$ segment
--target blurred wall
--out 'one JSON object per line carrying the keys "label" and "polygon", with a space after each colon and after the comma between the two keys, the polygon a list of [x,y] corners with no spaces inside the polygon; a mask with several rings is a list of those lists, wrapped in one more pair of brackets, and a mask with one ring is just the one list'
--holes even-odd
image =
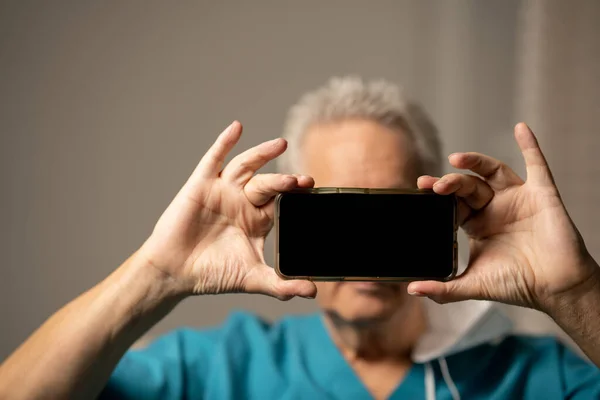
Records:
{"label": "blurred wall", "polygon": [[[515,107],[520,1],[416,1],[190,2],[130,1],[124,2],[0,1],[0,255],[0,361],[54,311],[105,277],[144,241],[162,212],[217,134],[235,118],[246,126],[238,151],[279,135],[286,110],[302,92],[321,84],[332,75],[351,73],[396,80],[425,105],[441,129],[446,151],[483,151],[514,163],[521,174],[521,160],[511,135],[515,120]],[[228,295],[189,299],[149,333],[155,335],[180,325],[203,326],[220,322],[233,308],[251,309],[271,319],[287,312],[304,312],[316,309],[313,301],[299,299],[284,303],[258,296]],[[272,261],[271,241],[266,256]]]}

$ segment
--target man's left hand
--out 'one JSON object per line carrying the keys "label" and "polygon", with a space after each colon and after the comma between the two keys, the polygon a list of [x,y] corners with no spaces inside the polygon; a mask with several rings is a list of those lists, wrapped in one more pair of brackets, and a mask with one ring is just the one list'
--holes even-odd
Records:
{"label": "man's left hand", "polygon": [[438,302],[443,303],[471,299],[485,299],[548,311],[559,298],[598,289],[600,270],[588,252],[581,236],[567,212],[546,161],[535,136],[526,124],[520,123],[515,128],[515,137],[524,157],[527,171],[527,180],[523,181],[511,168],[496,159],[477,153],[456,153],[449,156],[450,164],[459,169],[469,170],[478,175],[451,173],[439,178],[424,175],[418,179],[418,188],[432,188],[436,193],[444,195],[455,193],[459,200],[459,222],[469,237],[470,247],[470,259],[466,271],[454,280],[447,282],[428,281],[412,282],[408,288],[409,293],[429,297]]}

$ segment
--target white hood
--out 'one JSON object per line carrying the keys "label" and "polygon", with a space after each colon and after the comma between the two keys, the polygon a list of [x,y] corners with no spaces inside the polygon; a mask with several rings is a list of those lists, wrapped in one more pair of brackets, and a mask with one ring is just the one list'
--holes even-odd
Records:
{"label": "white hood", "polygon": [[428,328],[415,347],[412,356],[414,362],[425,364],[425,376],[424,380],[426,400],[436,400],[436,386],[432,363],[437,362],[440,367],[444,381],[450,392],[453,400],[461,400],[460,392],[454,383],[446,362],[445,357],[463,350],[471,348],[484,343],[497,342],[512,331],[512,321],[494,303],[487,301],[465,301],[440,305],[428,299],[423,299],[427,318]]}
{"label": "white hood", "polygon": [[[443,304],[439,304],[427,298],[423,298],[427,322],[427,331],[420,339],[413,351],[412,357],[414,362],[421,363],[427,363],[476,346],[488,342],[498,341],[513,331],[513,322],[500,308],[495,302],[472,300]],[[459,257],[459,276],[466,270],[466,262]]]}
{"label": "white hood", "polygon": [[429,299],[423,299],[427,317],[428,328],[415,347],[412,357],[415,362],[424,363],[488,342],[492,342],[500,339],[512,331],[512,321],[494,303],[487,301],[478,301],[472,300],[441,305]]}

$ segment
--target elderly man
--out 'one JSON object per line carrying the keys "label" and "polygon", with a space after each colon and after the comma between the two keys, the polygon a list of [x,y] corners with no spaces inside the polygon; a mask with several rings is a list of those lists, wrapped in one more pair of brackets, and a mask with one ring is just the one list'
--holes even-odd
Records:
{"label": "elderly man", "polygon": [[[285,134],[291,148],[281,158],[281,174],[256,174],[257,170],[286,151],[286,141],[278,138],[243,152],[224,165],[224,160],[241,136],[241,125],[234,121],[215,141],[139,250],[103,281],[56,313],[0,366],[0,397],[14,399],[48,398],[233,399],[427,398],[544,399],[600,398],[600,272],[565,209],[536,138],[525,124],[518,124],[514,131],[528,170],[525,182],[507,166],[485,154],[459,153],[450,155],[449,164],[477,175],[451,173],[440,178],[440,148],[435,130],[421,111],[404,98],[398,87],[386,82],[367,82],[350,77],[337,79],[303,97],[291,111]],[[263,243],[273,224],[273,197],[279,192],[312,185],[393,188],[412,187],[430,188],[442,195],[454,193],[460,198],[460,224],[470,238],[470,260],[465,273],[450,282],[421,281],[408,284],[283,281],[264,263]],[[179,330],[162,337],[143,350],[127,351],[131,344],[186,297],[232,292],[262,293],[285,300],[295,296],[316,297],[323,312],[314,315],[290,316],[270,324],[248,313],[233,314],[223,325],[204,330]],[[554,339],[510,336],[506,324],[490,300],[539,309],[555,319],[594,363],[582,359]]]}

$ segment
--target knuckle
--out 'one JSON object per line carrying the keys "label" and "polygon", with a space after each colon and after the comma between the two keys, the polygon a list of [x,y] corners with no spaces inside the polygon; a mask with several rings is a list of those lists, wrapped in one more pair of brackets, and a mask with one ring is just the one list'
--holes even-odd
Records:
{"label": "knuckle", "polygon": [[507,165],[502,162],[498,161],[494,167],[494,173],[497,174],[504,174],[507,170],[508,169]]}
{"label": "knuckle", "polygon": [[447,303],[448,302],[443,296],[437,295],[439,296],[431,296],[430,299],[436,303],[442,305]]}
{"label": "knuckle", "polygon": [[252,164],[248,158],[244,158],[240,159],[238,164],[237,167],[238,170],[246,171],[251,169],[252,165]]}
{"label": "knuckle", "polygon": [[446,179],[453,182],[460,182],[464,180],[464,178],[466,175],[459,173],[451,173],[449,174],[448,174]]}
{"label": "knuckle", "polygon": [[262,147],[258,147],[252,153],[250,158],[252,159],[253,163],[264,163],[270,160],[271,158],[269,149]]}
{"label": "knuckle", "polygon": [[278,188],[280,188],[281,184],[279,180],[275,179],[275,177],[267,176],[269,177],[263,177],[260,181],[260,186],[258,190],[262,193],[265,194],[274,194],[278,192]]}
{"label": "knuckle", "polygon": [[483,162],[482,156],[476,153],[473,153],[473,160],[474,160],[471,165],[471,169],[477,169],[481,167]]}
{"label": "knuckle", "polygon": [[202,159],[203,162],[206,163],[216,163],[214,164],[221,162],[221,159],[217,153],[213,150],[211,150],[206,153]]}
{"label": "knuckle", "polygon": [[248,198],[252,203],[256,198],[256,194],[260,194],[260,190],[257,189],[257,185],[253,182],[249,182],[245,187],[244,185],[243,191]]}
{"label": "knuckle", "polygon": [[283,301],[287,301],[291,300],[294,296],[290,295],[281,295],[281,294],[276,296],[278,300]]}
{"label": "knuckle", "polygon": [[294,297],[293,295],[289,293],[289,291],[282,282],[276,282],[273,286],[272,290],[274,298],[275,297],[281,301],[287,301]]}
{"label": "knuckle", "polygon": [[471,175],[467,175],[469,176],[465,176],[464,185],[468,190],[471,194],[476,194],[480,185],[481,182],[482,184],[482,181],[476,177],[475,177]]}
{"label": "knuckle", "polygon": [[253,182],[253,189],[257,192],[263,193],[267,191],[268,187],[268,185],[264,176],[260,175],[257,175],[251,179],[250,182]]}

